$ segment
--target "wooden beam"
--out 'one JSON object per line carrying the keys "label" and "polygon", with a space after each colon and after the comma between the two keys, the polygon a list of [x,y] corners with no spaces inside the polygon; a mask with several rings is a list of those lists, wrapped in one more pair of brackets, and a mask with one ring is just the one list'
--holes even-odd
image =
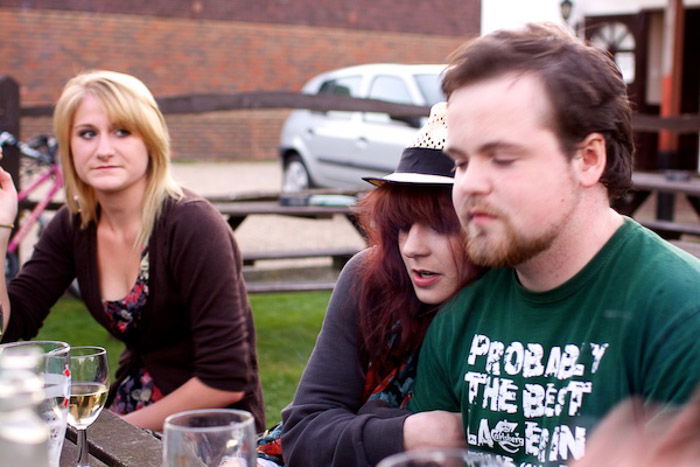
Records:
{"label": "wooden beam", "polygon": [[688,114],[665,117],[643,114],[633,114],[632,119],[632,124],[634,131],[643,131],[656,132],[667,129],[679,133],[693,133],[700,132],[700,115],[694,114]]}
{"label": "wooden beam", "polygon": [[[269,91],[255,91],[251,92],[224,94],[194,94],[157,98],[163,114],[193,114],[210,112],[255,109],[307,109],[317,111],[339,110],[345,111],[382,112],[397,117],[417,117],[429,115],[429,107],[394,103],[372,99],[361,99],[344,96],[313,95],[291,92]],[[655,132],[666,129],[679,133],[694,133],[700,131],[700,114],[676,115],[664,118],[656,115],[633,114],[632,120],[633,130]],[[53,111],[52,105],[25,107],[21,109],[21,117],[40,117],[51,116]]]}
{"label": "wooden beam", "polygon": [[[682,0],[668,0],[664,15],[664,30],[662,56],[662,90],[660,114],[663,118],[680,114],[683,46],[684,22],[684,9]],[[659,134],[659,152],[673,154],[678,150],[678,133],[668,129],[662,129]]]}
{"label": "wooden beam", "polygon": [[[430,107],[395,103],[373,99],[363,99],[344,96],[322,95],[313,95],[294,92],[274,91],[254,91],[247,92],[224,94],[193,94],[156,98],[163,114],[181,114],[248,109],[307,109],[319,111],[339,110],[344,111],[383,112],[398,117],[412,117],[429,115]],[[53,111],[53,105],[42,105],[22,108],[21,115],[25,117],[51,116]]]}

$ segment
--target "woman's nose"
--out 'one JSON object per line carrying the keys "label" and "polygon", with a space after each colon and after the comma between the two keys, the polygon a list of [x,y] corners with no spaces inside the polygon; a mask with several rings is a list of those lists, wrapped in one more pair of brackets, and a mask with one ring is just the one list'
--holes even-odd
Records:
{"label": "woman's nose", "polygon": [[114,153],[114,148],[112,143],[109,137],[100,137],[98,142],[97,153],[98,158],[103,159],[109,159]]}
{"label": "woman's nose", "polygon": [[403,255],[409,257],[415,257],[429,254],[430,250],[426,227],[418,223],[414,223],[407,232],[403,234],[404,237],[400,243],[400,249]]}

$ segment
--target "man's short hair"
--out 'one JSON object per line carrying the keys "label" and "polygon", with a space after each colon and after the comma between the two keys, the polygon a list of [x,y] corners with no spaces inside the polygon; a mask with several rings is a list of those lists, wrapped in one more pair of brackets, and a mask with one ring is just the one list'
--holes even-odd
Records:
{"label": "man's short hair", "polygon": [[603,134],[606,142],[607,162],[600,181],[607,187],[609,199],[617,198],[630,188],[634,147],[631,123],[631,112],[626,90],[626,85],[618,68],[608,55],[592,46],[588,46],[572,35],[557,26],[545,24],[529,24],[523,29],[498,31],[467,42],[453,53],[442,83],[443,90],[448,99],[453,92],[469,84],[511,73],[531,73],[541,78],[550,100],[552,113],[547,120],[550,127],[556,134],[563,153],[573,156],[579,143],[588,135],[594,132]]}

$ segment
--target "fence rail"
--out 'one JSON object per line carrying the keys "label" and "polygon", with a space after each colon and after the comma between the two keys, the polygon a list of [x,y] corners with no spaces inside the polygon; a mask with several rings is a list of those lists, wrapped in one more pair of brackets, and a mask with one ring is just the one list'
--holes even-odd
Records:
{"label": "fence rail", "polygon": [[[253,91],[249,92],[215,94],[191,94],[156,98],[163,114],[193,114],[222,111],[253,109],[307,109],[317,111],[354,111],[387,113],[395,117],[410,117],[427,116],[430,110],[429,106],[421,106],[393,103],[379,100],[327,95],[313,95],[295,92],[277,91]],[[691,133],[700,132],[700,114],[687,114],[670,117],[635,113],[631,119],[634,131],[655,132],[662,130],[670,130],[679,133]],[[20,117],[37,117],[52,116],[53,105],[25,106],[20,109]]]}

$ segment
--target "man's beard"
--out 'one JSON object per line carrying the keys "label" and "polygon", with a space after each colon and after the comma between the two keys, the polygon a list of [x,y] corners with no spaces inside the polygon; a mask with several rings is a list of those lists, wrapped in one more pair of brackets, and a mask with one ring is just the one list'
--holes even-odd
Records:
{"label": "man's beard", "polygon": [[530,259],[549,248],[559,233],[560,229],[558,225],[552,225],[544,232],[535,237],[527,237],[517,230],[506,215],[499,211],[490,208],[486,211],[496,216],[497,221],[502,224],[503,232],[500,238],[496,238],[496,234],[480,227],[468,224],[465,228],[466,250],[471,260],[479,266],[492,267],[516,266]]}

